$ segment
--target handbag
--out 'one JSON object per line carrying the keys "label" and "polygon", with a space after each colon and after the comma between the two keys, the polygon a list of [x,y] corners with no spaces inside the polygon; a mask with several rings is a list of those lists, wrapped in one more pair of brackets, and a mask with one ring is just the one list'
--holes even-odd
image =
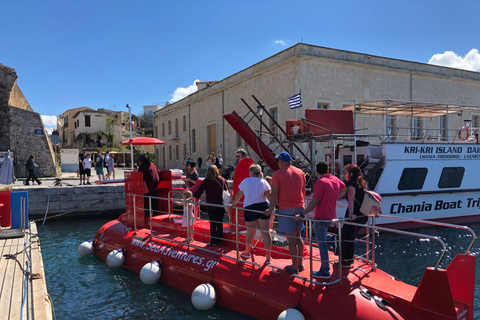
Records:
{"label": "handbag", "polygon": [[[226,208],[227,207],[230,205],[231,199],[231,195],[229,191],[227,189],[226,191],[223,184],[222,189],[222,196],[223,204]],[[218,180],[217,181],[218,183]],[[225,185],[225,182],[224,183]]]}
{"label": "handbag", "polygon": [[381,197],[379,194],[372,191],[365,190],[365,193],[364,198],[361,205],[355,197],[355,201],[360,204],[360,211],[363,215],[368,216],[377,216],[381,211]]}

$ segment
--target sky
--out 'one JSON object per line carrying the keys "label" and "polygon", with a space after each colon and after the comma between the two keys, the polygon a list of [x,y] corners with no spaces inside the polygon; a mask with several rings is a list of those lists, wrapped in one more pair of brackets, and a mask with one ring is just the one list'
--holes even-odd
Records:
{"label": "sky", "polygon": [[305,1],[263,0],[216,1],[107,0],[97,1],[24,0],[20,1],[2,1],[0,25],[0,63],[15,69],[18,77],[17,83],[35,112],[40,113],[47,129],[51,131],[56,125],[56,116],[69,109],[83,106],[127,111],[126,104],[130,105],[134,114],[142,114],[144,105],[159,104],[176,101],[195,91],[195,81],[221,80],[300,42],[313,45],[423,63],[430,63],[480,72],[480,34],[480,0],[471,0],[375,1]]}

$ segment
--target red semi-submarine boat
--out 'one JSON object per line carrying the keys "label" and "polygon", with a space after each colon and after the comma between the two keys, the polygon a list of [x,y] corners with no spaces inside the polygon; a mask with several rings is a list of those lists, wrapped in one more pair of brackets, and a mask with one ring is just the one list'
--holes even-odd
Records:
{"label": "red semi-submarine boat", "polygon": [[[99,229],[92,244],[84,243],[79,247],[79,253],[84,256],[92,253],[113,268],[122,267],[140,275],[143,282],[149,284],[159,282],[192,296],[192,303],[200,310],[216,305],[260,319],[400,319],[473,319],[475,257],[469,254],[470,246],[465,253],[456,255],[445,270],[437,266],[427,267],[418,287],[405,283],[375,267],[375,244],[368,245],[366,257],[357,257],[350,270],[333,265],[331,280],[318,280],[312,277],[311,271],[320,270],[319,251],[308,230],[305,242],[304,261],[305,270],[294,276],[284,271],[283,267],[291,263],[287,248],[274,245],[272,249],[272,264],[266,264],[265,251],[262,241],[256,241],[256,250],[250,259],[246,260],[239,255],[245,248],[245,226],[238,222],[243,215],[240,210],[232,209],[229,223],[224,223],[223,243],[213,248],[207,245],[210,239],[208,220],[201,220],[198,213],[194,226],[194,241],[188,242],[187,228],[183,227],[181,212],[176,215],[171,201],[176,197],[172,185],[172,171],[160,171],[161,181],[158,187],[158,197],[150,200],[159,202],[160,214],[144,211],[142,172],[125,172],[125,190],[126,212],[117,219],[107,223]],[[391,231],[424,238],[430,237],[403,231]],[[338,261],[338,257],[330,252],[331,263]],[[475,235],[468,227],[451,226],[466,229],[472,232],[473,243]],[[436,236],[429,238],[441,242]],[[386,228],[376,227],[386,233]]]}

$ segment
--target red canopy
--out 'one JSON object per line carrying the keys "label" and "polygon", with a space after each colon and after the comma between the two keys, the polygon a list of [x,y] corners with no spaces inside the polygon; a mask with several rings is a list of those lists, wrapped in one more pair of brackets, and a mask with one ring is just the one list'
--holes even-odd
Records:
{"label": "red canopy", "polygon": [[159,145],[164,144],[166,143],[158,139],[149,137],[135,137],[137,138],[132,138],[125,141],[120,144],[125,145]]}

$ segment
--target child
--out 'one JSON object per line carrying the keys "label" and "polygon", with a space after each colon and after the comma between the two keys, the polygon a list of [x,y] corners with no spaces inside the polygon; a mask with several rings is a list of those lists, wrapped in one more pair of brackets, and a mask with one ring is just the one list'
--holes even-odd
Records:
{"label": "child", "polygon": [[173,202],[178,205],[183,205],[183,212],[184,210],[183,216],[182,227],[187,227],[188,232],[189,236],[184,242],[187,243],[193,241],[194,241],[193,234],[194,236],[194,228],[193,228],[195,221],[195,216],[193,212],[194,206],[192,205],[194,204],[187,202],[191,200],[193,195],[191,191],[187,190],[182,193],[182,197],[183,201],[182,202],[176,201]]}

